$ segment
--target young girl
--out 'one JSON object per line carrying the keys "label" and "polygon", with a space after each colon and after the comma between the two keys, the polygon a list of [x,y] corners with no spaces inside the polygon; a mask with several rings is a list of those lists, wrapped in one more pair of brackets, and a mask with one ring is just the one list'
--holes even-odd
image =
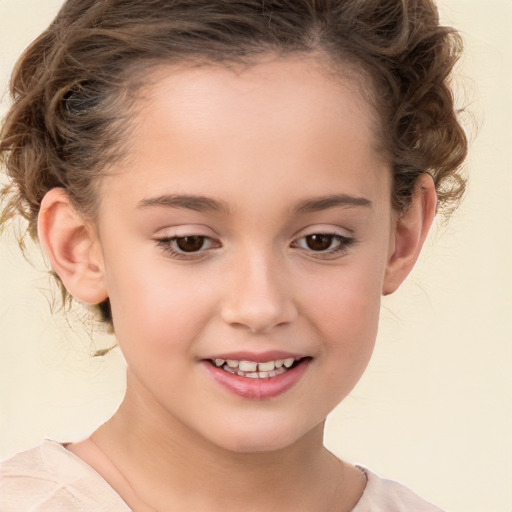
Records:
{"label": "young girl", "polygon": [[51,26],[29,48],[19,62],[12,80],[13,103],[4,123],[0,147],[11,186],[4,191],[3,222],[20,215],[28,221],[28,232],[39,240],[64,291],[79,302],[95,305],[104,322],[111,326],[127,364],[127,394],[114,416],[82,442],[66,444],[49,441],[4,463],[1,470],[0,511],[237,511],[440,511],[405,487],[338,459],[323,447],[324,418],[354,387],[369,361],[376,335],[381,296],[395,292],[412,269],[437,210],[454,206],[465,188],[458,171],[466,153],[466,139],[456,119],[448,80],[461,46],[453,29],[440,26],[435,5],[429,0],[406,2],[399,0],[193,0],[68,0]]}

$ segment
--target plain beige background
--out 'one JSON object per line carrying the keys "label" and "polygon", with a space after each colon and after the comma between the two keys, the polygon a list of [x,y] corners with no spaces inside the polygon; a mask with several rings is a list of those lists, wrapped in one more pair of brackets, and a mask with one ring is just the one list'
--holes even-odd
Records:
{"label": "plain beige background", "polygon": [[[337,454],[407,484],[436,503],[455,512],[512,512],[512,30],[512,0],[441,0],[440,5],[443,19],[459,28],[466,40],[466,56],[463,63],[465,98],[480,129],[474,138],[475,129],[468,123],[473,139],[468,167],[470,178],[467,199],[450,225],[433,233],[415,271],[397,295],[385,299],[376,353],[362,381],[328,421],[326,442]],[[123,360],[116,350],[104,358],[90,359],[94,347],[108,346],[113,340],[97,334],[93,339],[71,318],[71,330],[62,315],[52,315],[48,306],[49,286],[42,260],[34,249],[33,267],[23,260],[11,235],[7,234],[0,243],[0,458],[32,446],[45,436],[69,441],[85,436],[113,412],[123,393]],[[19,53],[51,20],[63,0],[0,0],[0,86],[3,93],[10,69]]]}

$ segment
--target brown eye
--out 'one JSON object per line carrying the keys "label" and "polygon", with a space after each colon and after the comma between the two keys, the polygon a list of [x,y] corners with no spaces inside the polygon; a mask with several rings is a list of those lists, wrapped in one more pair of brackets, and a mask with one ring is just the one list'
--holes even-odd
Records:
{"label": "brown eye", "polygon": [[185,237],[177,237],[175,240],[176,247],[181,251],[186,252],[195,252],[199,251],[204,248],[205,240],[206,237],[202,236],[189,236]]}
{"label": "brown eye", "polygon": [[314,251],[324,251],[332,249],[333,242],[339,242],[338,237],[328,234],[313,234],[305,237],[305,241],[308,248]]}
{"label": "brown eye", "polygon": [[219,241],[204,235],[190,235],[188,236],[180,236],[159,238],[155,239],[157,246],[161,248],[164,253],[175,259],[184,259],[195,260],[200,259],[208,254],[210,250],[222,247],[222,245]]}
{"label": "brown eye", "polygon": [[326,233],[318,232],[303,236],[294,241],[291,246],[301,249],[310,256],[322,259],[335,259],[344,256],[355,243],[354,238],[335,233]]}

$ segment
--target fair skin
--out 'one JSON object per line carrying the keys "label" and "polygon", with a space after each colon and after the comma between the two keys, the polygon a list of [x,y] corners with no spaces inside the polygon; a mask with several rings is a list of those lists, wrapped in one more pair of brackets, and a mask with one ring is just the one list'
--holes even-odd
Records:
{"label": "fair skin", "polygon": [[[354,78],[336,78],[314,60],[263,58],[258,64],[236,70],[219,66],[160,68],[141,95],[125,164],[110,169],[99,185],[101,202],[95,224],[88,223],[71,206],[63,189],[52,189],[42,200],[38,235],[55,269],[72,295],[83,302],[96,303],[110,297],[116,336],[128,366],[126,396],[115,416],[85,441],[67,447],[99,471],[133,510],[349,511],[362,494],[366,480],[358,469],[335,458],[322,446],[325,416],[352,390],[369,361],[376,335],[381,295],[393,292],[407,276],[418,256],[435,211],[435,191],[429,176],[420,178],[410,209],[400,217],[390,208],[391,172],[383,155],[375,147],[376,114],[358,92]],[[281,375],[256,378],[235,375],[215,364],[216,359],[268,364],[293,359],[293,366]]]}

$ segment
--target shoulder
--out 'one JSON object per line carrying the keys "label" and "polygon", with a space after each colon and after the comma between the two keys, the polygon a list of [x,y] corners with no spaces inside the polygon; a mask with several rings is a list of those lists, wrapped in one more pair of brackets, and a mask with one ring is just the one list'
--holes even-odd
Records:
{"label": "shoulder", "polygon": [[367,486],[361,498],[351,512],[442,512],[441,509],[428,502],[403,485],[395,481],[381,478],[374,473],[364,468],[359,468],[366,474],[367,480]]}
{"label": "shoulder", "polygon": [[17,512],[30,510],[36,512],[54,512],[59,509],[68,512],[129,512],[129,508],[103,478],[84,462],[55,441],[47,440],[37,447],[19,454],[0,464],[0,512]]}

